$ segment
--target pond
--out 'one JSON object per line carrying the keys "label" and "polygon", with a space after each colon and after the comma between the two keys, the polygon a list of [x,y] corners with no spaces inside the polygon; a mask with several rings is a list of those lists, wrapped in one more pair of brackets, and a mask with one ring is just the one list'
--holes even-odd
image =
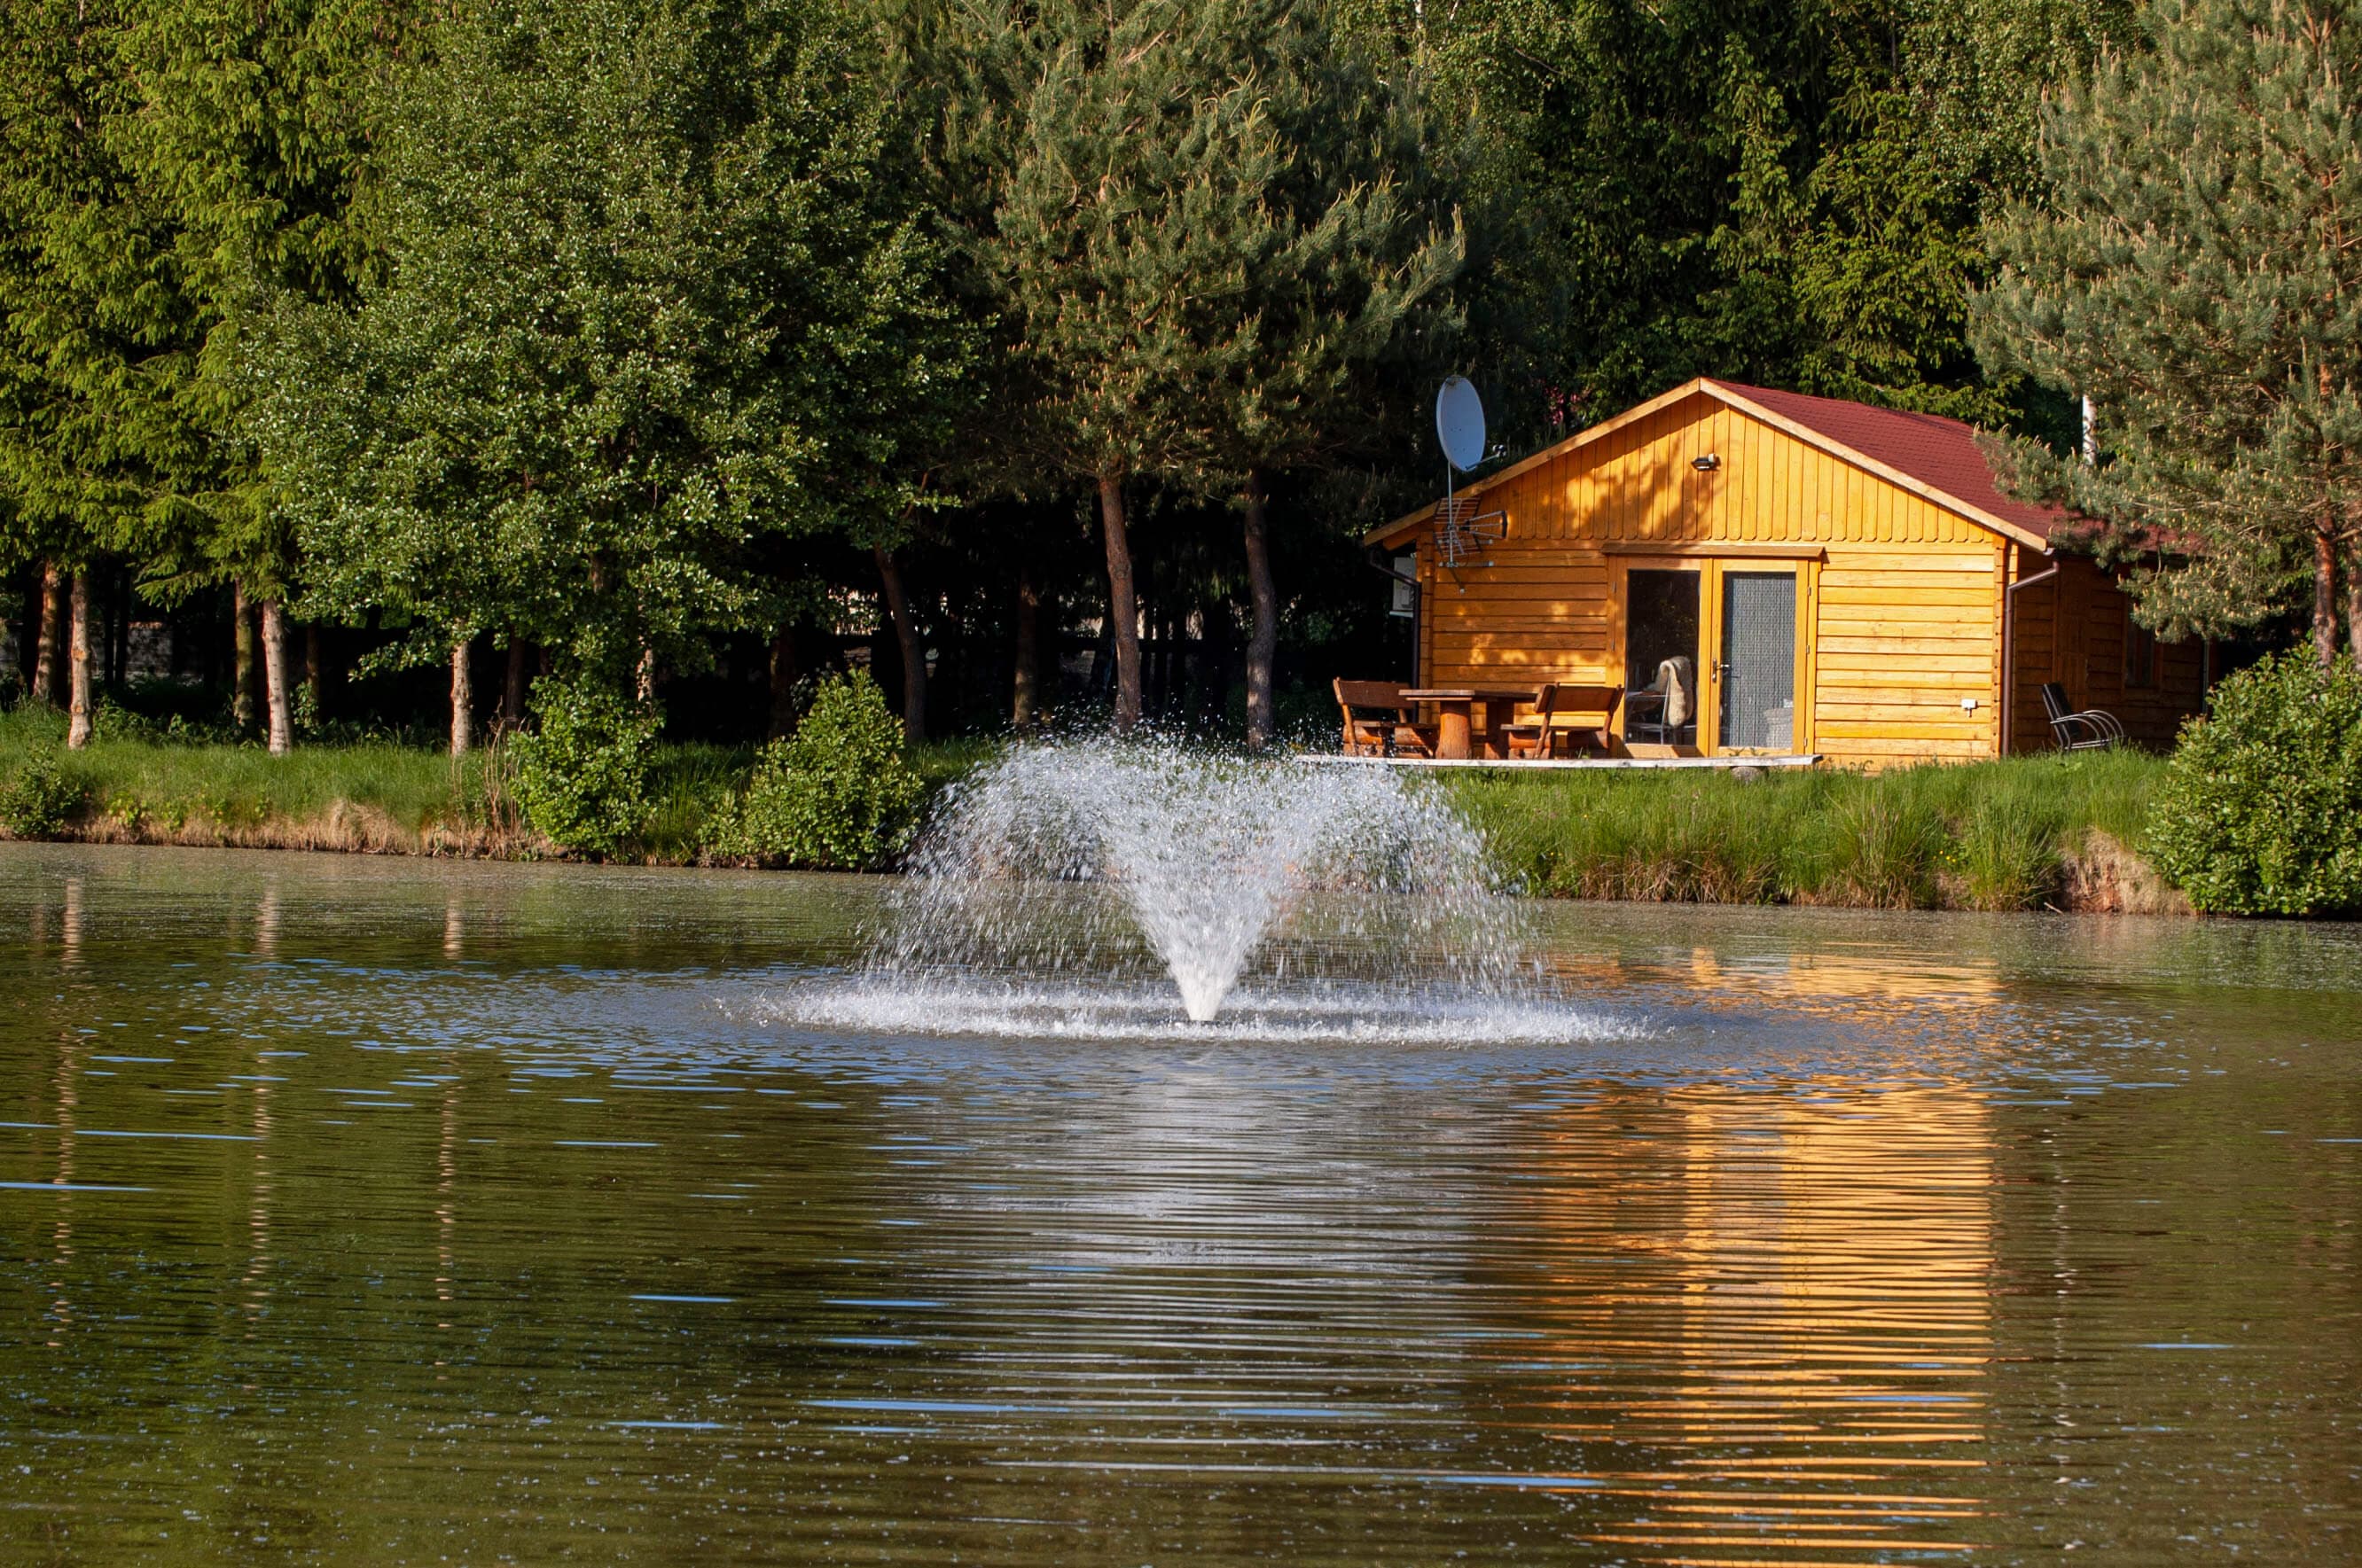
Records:
{"label": "pond", "polygon": [[2345,927],[1646,906],[1533,905],[1529,938],[1570,1003],[1562,1030],[1376,1038],[931,1028],[926,1015],[827,1025],[791,999],[860,963],[890,890],[879,880],[8,845],[0,864],[0,1559],[88,1563],[765,1558],[818,1563],[1910,1563],[2014,1560],[2076,1547],[2135,1561],[2362,1557],[2362,932]]}

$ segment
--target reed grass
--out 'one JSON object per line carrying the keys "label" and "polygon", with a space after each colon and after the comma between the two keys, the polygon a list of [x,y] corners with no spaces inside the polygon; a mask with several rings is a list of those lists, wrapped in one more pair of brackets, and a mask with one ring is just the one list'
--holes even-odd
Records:
{"label": "reed grass", "polygon": [[2136,752],[2039,757],[1871,773],[1827,770],[1766,770],[1753,778],[1719,771],[1463,773],[1446,775],[1440,784],[1485,831],[1508,876],[1527,892],[1547,896],[1724,903],[1811,903],[1880,907],[2021,910],[2052,907],[2170,908],[2175,899],[2134,854],[2164,762]]}

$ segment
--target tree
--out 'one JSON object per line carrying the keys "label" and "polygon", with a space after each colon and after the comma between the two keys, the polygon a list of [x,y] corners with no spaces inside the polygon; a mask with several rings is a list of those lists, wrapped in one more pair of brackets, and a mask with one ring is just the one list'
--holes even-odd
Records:
{"label": "tree", "polygon": [[[2047,119],[2041,160],[2047,196],[2013,206],[1992,234],[2002,273],[1977,302],[1981,337],[1991,361],[2092,398],[2107,458],[2087,466],[2023,441],[2001,456],[2019,493],[2065,501],[2098,522],[2092,543],[2104,561],[2150,560],[2133,578],[2141,622],[2170,636],[2235,631],[2310,598],[2314,654],[2325,667],[2336,654],[2338,559],[2362,545],[2362,129],[2353,83],[2362,55],[2355,6],[2341,0],[2157,0],[2143,14],[2144,47],[2105,57],[2088,86],[2070,91]],[[2348,614],[2353,649],[2362,657],[2362,614]]]}
{"label": "tree", "polygon": [[125,12],[103,0],[27,0],[0,8],[0,482],[15,532],[8,550],[73,576],[66,596],[71,747],[86,745],[92,732],[88,573],[107,557],[138,551],[154,531],[154,498],[183,485],[205,462],[204,444],[184,404],[195,338],[195,316],[181,273],[171,216],[140,185],[123,151],[139,107],[135,83],[120,60]]}
{"label": "tree", "polygon": [[1264,344],[1253,306],[1253,271],[1278,236],[1258,203],[1286,182],[1294,157],[1258,72],[1286,13],[1279,5],[1168,0],[974,0],[918,19],[921,73],[946,81],[936,154],[946,201],[963,206],[971,223],[968,256],[1001,323],[1006,386],[1002,445],[1035,468],[1091,488],[1098,503],[1109,587],[1109,625],[1115,653],[1114,727],[1129,731],[1142,712],[1138,609],[1126,490],[1142,479],[1197,486],[1220,482],[1232,398]]}
{"label": "tree", "polygon": [[1988,378],[1968,344],[1965,291],[1988,269],[1976,237],[1982,214],[2030,176],[2033,104],[2118,27],[2132,0],[1783,0],[1740,5],[1719,0],[1471,0],[1447,8],[1402,0],[1345,0],[1341,24],[1423,85],[1432,111],[1428,147],[1466,192],[1472,260],[1464,285],[1470,362],[1511,445],[1544,441],[1700,373],[1997,421],[2025,414],[2015,387]]}
{"label": "tree", "polygon": [[1278,598],[1272,572],[1268,517],[1272,472],[1367,446],[1388,427],[1384,369],[1407,370],[1407,352],[1418,339],[1433,362],[1451,324],[1441,292],[1464,260],[1464,243],[1445,192],[1425,169],[1417,107],[1332,38],[1312,6],[1287,0],[1247,0],[1227,21],[1248,78],[1259,86],[1272,132],[1291,153],[1251,202],[1234,236],[1248,284],[1235,307],[1258,335],[1260,351],[1242,358],[1231,384],[1224,464],[1239,470],[1252,623],[1246,653],[1246,743],[1259,750],[1275,737],[1274,663],[1278,634]]}
{"label": "tree", "polygon": [[966,333],[935,290],[938,250],[923,222],[873,170],[896,110],[864,67],[866,35],[841,13],[789,0],[525,0],[469,12],[436,30],[433,56],[397,74],[375,116],[381,136],[372,220],[385,267],[362,283],[358,309],[284,309],[254,372],[269,412],[263,443],[317,580],[306,604],[347,617],[381,609],[409,627],[393,657],[426,662],[495,627],[541,644],[562,679],[623,692],[659,656],[695,657],[708,630],[756,623],[768,601],[760,571],[764,539],[902,511],[920,483],[906,454],[930,438],[963,389]]}
{"label": "tree", "polygon": [[140,86],[139,112],[125,120],[121,153],[145,200],[171,223],[174,268],[191,308],[193,345],[178,404],[196,428],[203,459],[182,466],[149,503],[156,521],[145,564],[149,589],[168,600],[225,580],[236,589],[240,697],[245,696],[258,626],[270,751],[283,753],[292,743],[285,603],[298,586],[300,560],[273,474],[255,443],[244,357],[252,325],[289,304],[348,304],[374,258],[356,197],[367,148],[366,102],[373,81],[419,38],[417,8],[405,0],[356,6],[322,0],[149,0],[127,13],[118,52],[123,68]]}

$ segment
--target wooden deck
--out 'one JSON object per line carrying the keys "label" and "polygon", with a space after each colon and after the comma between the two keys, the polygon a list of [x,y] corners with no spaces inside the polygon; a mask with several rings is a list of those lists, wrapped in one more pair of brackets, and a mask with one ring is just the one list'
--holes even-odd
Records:
{"label": "wooden deck", "polygon": [[1299,758],[1306,762],[1421,769],[1484,769],[1503,771],[1573,770],[1731,770],[1740,768],[1807,768],[1819,763],[1822,754],[1741,755],[1602,758],[1596,759],[1447,759],[1311,753]]}

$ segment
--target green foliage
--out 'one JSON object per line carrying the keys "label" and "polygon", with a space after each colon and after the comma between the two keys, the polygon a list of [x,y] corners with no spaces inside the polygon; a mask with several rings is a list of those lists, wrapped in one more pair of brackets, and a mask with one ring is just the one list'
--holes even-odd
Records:
{"label": "green foliage", "polygon": [[2012,207],[1991,234],[2001,276],[1976,303],[1981,343],[1991,363],[2091,397],[2108,460],[2092,466],[2020,442],[2010,481],[2022,495],[2062,501],[2106,523],[2094,542],[2104,560],[2147,564],[2132,579],[2141,621],[2169,636],[2235,633],[2312,602],[2317,656],[2326,663],[2335,637],[2331,574],[2336,553],[2362,544],[2362,487],[2351,457],[2362,436],[2362,253],[2350,239],[2362,222],[2362,25],[2345,0],[2153,0],[2143,9],[2144,47],[2112,55],[2048,116],[2041,159],[2044,195]]}
{"label": "green foliage", "polygon": [[414,659],[440,658],[459,632],[513,628],[557,654],[560,670],[613,679],[651,645],[668,654],[693,650],[705,634],[768,619],[767,543],[902,510],[921,482],[924,448],[961,395],[968,331],[935,289],[940,248],[890,168],[899,108],[877,85],[874,40],[839,7],[809,0],[528,0],[466,8],[434,30],[434,49],[395,74],[379,104],[373,220],[385,263],[361,285],[358,307],[283,311],[254,358],[264,453],[281,467],[315,573],[311,608],[352,617],[378,608],[409,619]]}
{"label": "green foliage", "polygon": [[20,840],[56,837],[82,809],[86,798],[86,787],[68,772],[56,748],[42,744],[28,750],[20,762],[0,782],[0,827]]}
{"label": "green foliage", "polygon": [[2289,653],[2228,677],[2213,691],[2207,715],[2186,725],[2157,802],[2147,847],[2158,864],[2204,913],[2315,916],[2362,911],[2362,670],[2345,659],[2326,672],[2312,659]]}
{"label": "green foliage", "polygon": [[649,813],[648,781],[654,744],[660,722],[656,714],[599,685],[545,678],[534,683],[532,703],[538,728],[514,740],[516,792],[530,824],[559,846],[610,857],[640,834]]}
{"label": "green foliage", "polygon": [[1343,0],[1341,25],[1393,53],[1434,108],[1429,146],[1451,170],[1471,214],[1471,323],[1493,410],[1515,447],[1601,418],[1699,373],[1995,421],[2012,414],[2012,387],[1989,383],[1968,343],[1965,290],[1989,269],[1976,241],[1980,221],[2000,195],[2030,186],[2035,105],[2122,27],[2132,0],[1852,0],[1828,5],[1477,0],[1440,9],[1403,0]]}
{"label": "green foliage", "polygon": [[900,722],[866,672],[823,681],[794,737],[764,748],[743,798],[715,818],[708,843],[716,855],[819,869],[864,870],[882,867],[909,845],[926,785],[905,754]]}

